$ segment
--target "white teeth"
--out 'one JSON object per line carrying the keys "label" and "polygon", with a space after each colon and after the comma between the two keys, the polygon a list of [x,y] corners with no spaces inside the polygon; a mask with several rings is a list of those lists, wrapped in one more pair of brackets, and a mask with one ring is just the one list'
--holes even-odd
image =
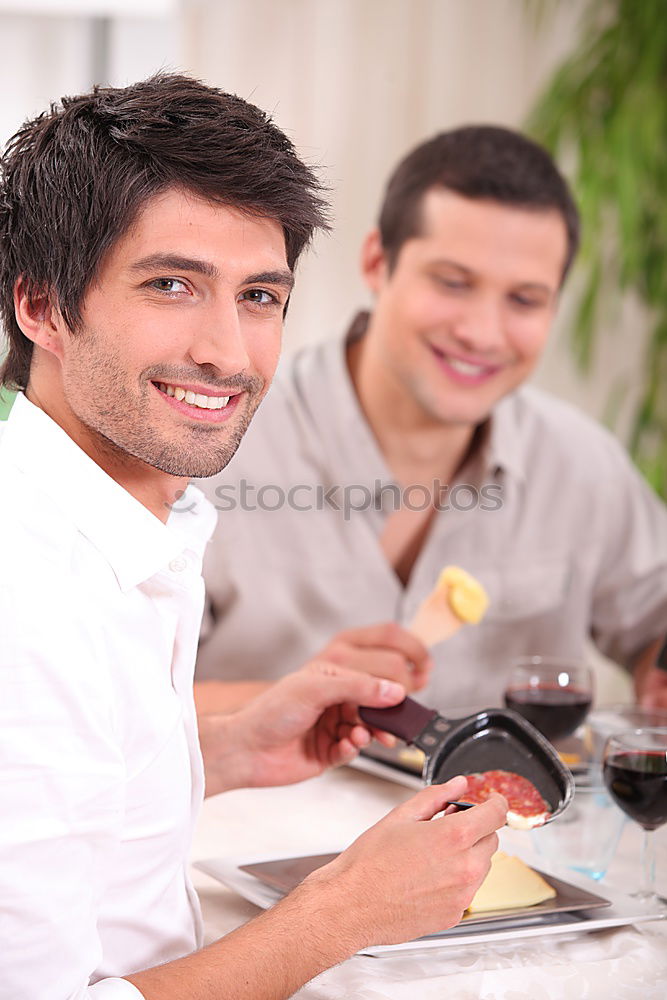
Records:
{"label": "white teeth", "polygon": [[210,396],[170,385],[163,383],[157,383],[159,389],[164,393],[174,398],[178,401],[183,401],[198,408],[211,409],[218,409],[226,407],[231,396]]}
{"label": "white teeth", "polygon": [[489,370],[484,366],[477,365],[449,357],[447,357],[446,360],[450,367],[461,374],[474,376],[477,375],[481,375]]}

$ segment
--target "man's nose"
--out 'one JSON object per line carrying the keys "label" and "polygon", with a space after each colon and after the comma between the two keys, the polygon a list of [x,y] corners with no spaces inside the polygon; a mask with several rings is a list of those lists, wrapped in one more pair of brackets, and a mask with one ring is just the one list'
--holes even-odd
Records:
{"label": "man's nose", "polygon": [[214,365],[222,375],[230,375],[242,372],[250,367],[250,360],[236,300],[212,303],[210,308],[198,316],[198,328],[191,344],[189,354],[193,361],[198,365]]}
{"label": "man's nose", "polygon": [[472,301],[467,303],[465,311],[459,318],[455,331],[458,339],[472,351],[482,354],[491,353],[505,344],[503,305],[494,295],[479,295]]}

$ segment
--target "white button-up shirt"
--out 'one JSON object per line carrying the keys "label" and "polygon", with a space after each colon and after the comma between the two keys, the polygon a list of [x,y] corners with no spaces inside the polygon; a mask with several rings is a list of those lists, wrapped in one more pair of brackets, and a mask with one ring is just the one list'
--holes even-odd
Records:
{"label": "white button-up shirt", "polygon": [[182,956],[200,945],[200,912],[186,869],[193,826],[203,794],[203,773],[192,693],[195,648],[203,606],[202,555],[216,517],[201,495],[181,513],[172,512],[166,526],[104,472],[42,411],[20,395],[0,436],[0,624],[0,999],[5,1000],[134,1000],[142,994],[120,976]]}

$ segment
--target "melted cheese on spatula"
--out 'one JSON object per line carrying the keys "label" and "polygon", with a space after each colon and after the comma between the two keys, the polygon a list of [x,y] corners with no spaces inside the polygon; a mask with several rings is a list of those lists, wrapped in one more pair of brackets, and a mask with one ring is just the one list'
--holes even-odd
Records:
{"label": "melted cheese on spatula", "polygon": [[428,647],[450,638],[457,633],[464,624],[477,624],[482,619],[489,603],[486,593],[480,583],[468,573],[459,567],[447,566],[441,572],[435,587],[422,602],[415,614],[408,628]]}
{"label": "melted cheese on spatula", "polygon": [[536,872],[527,866],[517,857],[508,855],[498,850],[492,859],[490,871],[475,895],[467,911],[473,913],[494,910],[532,906],[555,897],[557,891]]}
{"label": "melted cheese on spatula", "polygon": [[436,586],[436,590],[446,593],[449,605],[459,619],[465,623],[476,624],[480,622],[488,607],[489,600],[484,588],[473,576],[457,566],[447,566],[441,571]]}

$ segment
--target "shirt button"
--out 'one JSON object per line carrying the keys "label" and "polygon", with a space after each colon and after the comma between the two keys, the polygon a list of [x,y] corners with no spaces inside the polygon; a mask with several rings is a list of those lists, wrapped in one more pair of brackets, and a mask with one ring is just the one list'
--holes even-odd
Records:
{"label": "shirt button", "polygon": [[183,556],[179,556],[171,561],[169,564],[169,569],[174,572],[180,572],[184,571],[187,567],[187,559]]}

